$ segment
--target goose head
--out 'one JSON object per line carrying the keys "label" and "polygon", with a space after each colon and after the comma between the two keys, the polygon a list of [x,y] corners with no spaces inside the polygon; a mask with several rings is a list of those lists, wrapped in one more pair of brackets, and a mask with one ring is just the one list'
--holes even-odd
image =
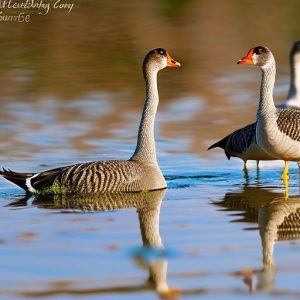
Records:
{"label": "goose head", "polygon": [[247,64],[257,66],[261,68],[261,69],[265,69],[269,67],[274,61],[274,59],[273,55],[270,50],[266,47],[262,46],[257,46],[259,47],[251,48],[246,56],[238,61],[237,63],[240,64]]}
{"label": "goose head", "polygon": [[153,70],[158,71],[165,68],[165,67],[169,67],[176,68],[181,66],[181,64],[173,59],[170,55],[165,49],[161,48],[158,48],[151,50],[145,57],[143,65],[143,69],[149,69]]}

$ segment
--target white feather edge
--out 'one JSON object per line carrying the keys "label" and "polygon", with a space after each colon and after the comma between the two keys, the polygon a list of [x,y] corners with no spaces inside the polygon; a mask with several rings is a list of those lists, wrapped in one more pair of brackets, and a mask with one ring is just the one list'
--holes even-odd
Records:
{"label": "white feather edge", "polygon": [[31,183],[31,179],[32,179],[38,176],[40,173],[37,173],[32,176],[26,179],[26,185],[28,189],[28,191],[32,192],[33,193],[37,192],[37,190],[32,187]]}

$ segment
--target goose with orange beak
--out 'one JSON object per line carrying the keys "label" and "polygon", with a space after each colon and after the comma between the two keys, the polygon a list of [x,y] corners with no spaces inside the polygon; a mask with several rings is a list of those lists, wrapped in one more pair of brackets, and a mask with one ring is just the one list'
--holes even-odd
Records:
{"label": "goose with orange beak", "polygon": [[257,112],[256,141],[258,145],[268,154],[276,158],[284,160],[285,166],[282,176],[287,192],[288,190],[288,161],[300,162],[300,110],[295,108],[277,108],[274,103],[273,96],[273,91],[275,82],[276,70],[276,66],[274,57],[270,50],[266,47],[260,46],[251,49],[245,57],[238,61],[238,64],[248,64],[257,66],[261,69],[262,75],[260,93],[259,104]]}
{"label": "goose with orange beak", "polygon": [[167,186],[165,179],[157,163],[155,142],[154,135],[154,127],[155,117],[159,101],[157,82],[157,75],[159,71],[167,67],[176,68],[180,67],[180,63],[174,60],[165,49],[157,48],[149,52],[145,57],[143,63],[143,72],[146,85],[146,94],[143,112],[139,128],[137,142],[135,151],[129,160],[118,160],[98,161],[75,164],[70,166],[66,166],[37,173],[20,173],[14,172],[8,169],[3,169],[0,173],[3,177],[19,186],[27,192],[32,193],[55,194],[93,194],[121,192],[133,192],[157,190],[166,188]]}
{"label": "goose with orange beak", "polygon": [[[229,134],[209,147],[208,150],[219,147],[223,149],[228,159],[232,157],[238,157],[244,161],[244,171],[247,172],[247,168],[246,164],[248,160],[257,160],[257,169],[260,160],[276,160],[279,158],[275,158],[269,155],[258,146],[256,140],[256,122],[240,128]],[[300,41],[296,41],[292,46],[289,54],[290,70],[290,85],[286,102],[275,106],[278,108],[287,108],[289,107],[300,108]],[[298,162],[299,175],[300,173],[300,166]],[[252,64],[252,57],[248,62]],[[247,64],[247,60],[244,60],[245,64]]]}

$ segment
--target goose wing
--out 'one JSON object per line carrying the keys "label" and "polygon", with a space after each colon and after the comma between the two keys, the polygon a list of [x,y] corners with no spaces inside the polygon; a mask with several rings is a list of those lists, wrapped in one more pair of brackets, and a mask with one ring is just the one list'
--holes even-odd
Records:
{"label": "goose wing", "polygon": [[247,151],[251,144],[256,142],[256,123],[253,123],[248,125],[233,132],[229,137],[226,149],[229,152],[235,152],[243,154]]}
{"label": "goose wing", "polygon": [[144,172],[140,165],[133,161],[113,160],[111,161],[101,161],[74,165],[64,170],[57,179],[57,182],[71,192],[82,193],[97,193],[121,191],[136,191],[140,189],[140,178],[144,176]]}
{"label": "goose wing", "polygon": [[296,141],[300,141],[300,111],[297,109],[290,108],[288,109],[278,109],[277,112],[277,120],[276,120],[278,128],[280,131],[288,136],[292,139]]}
{"label": "goose wing", "polygon": [[209,150],[216,147],[219,147],[223,149],[228,159],[230,159],[231,156],[235,156],[236,152],[241,154],[245,153],[252,143],[256,143],[256,123],[253,123],[248,125],[233,132],[225,137],[221,140],[210,146],[208,149]]}

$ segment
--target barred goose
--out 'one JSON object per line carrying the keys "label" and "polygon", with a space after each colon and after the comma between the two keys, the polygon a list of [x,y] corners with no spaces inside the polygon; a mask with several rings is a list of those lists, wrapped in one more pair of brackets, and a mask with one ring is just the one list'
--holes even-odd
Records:
{"label": "barred goose", "polygon": [[257,144],[269,155],[278,159],[285,161],[285,167],[282,176],[282,178],[286,184],[288,177],[288,161],[300,161],[300,110],[293,108],[276,108],[273,99],[273,91],[275,82],[276,70],[276,66],[274,57],[270,50],[266,47],[259,46],[250,49],[247,55],[242,59],[237,62],[240,64],[247,64],[257,66],[261,69],[262,73],[259,104],[257,112],[256,135]]}
{"label": "barred goose", "polygon": [[166,181],[157,163],[154,133],[154,124],[159,98],[157,84],[157,72],[166,67],[180,67],[180,63],[171,58],[166,49],[158,48],[149,52],[145,57],[143,64],[143,73],[146,86],[146,97],[143,112],[139,129],[137,143],[135,151],[132,157],[128,160],[95,161],[95,162],[82,163],[53,169],[38,173],[19,173],[9,170],[3,169],[0,173],[3,177],[19,186],[26,191],[32,193],[52,193],[56,194],[65,193],[73,193],[92,194],[110,192],[136,192],[146,190],[156,190],[166,188]]}
{"label": "barred goose", "polygon": [[[249,160],[257,160],[257,166],[260,160],[274,160],[278,159],[269,155],[260,148],[257,144],[255,136],[256,128],[256,122],[236,130],[219,141],[210,146],[208,150],[218,147],[224,149],[225,155],[227,156],[228,160],[232,157],[238,157],[244,161],[244,168],[246,168],[246,162]],[[289,59],[290,61],[290,85],[288,94],[286,102],[277,106],[279,108],[286,108],[291,107],[300,108],[300,41],[296,41],[290,51]]]}

